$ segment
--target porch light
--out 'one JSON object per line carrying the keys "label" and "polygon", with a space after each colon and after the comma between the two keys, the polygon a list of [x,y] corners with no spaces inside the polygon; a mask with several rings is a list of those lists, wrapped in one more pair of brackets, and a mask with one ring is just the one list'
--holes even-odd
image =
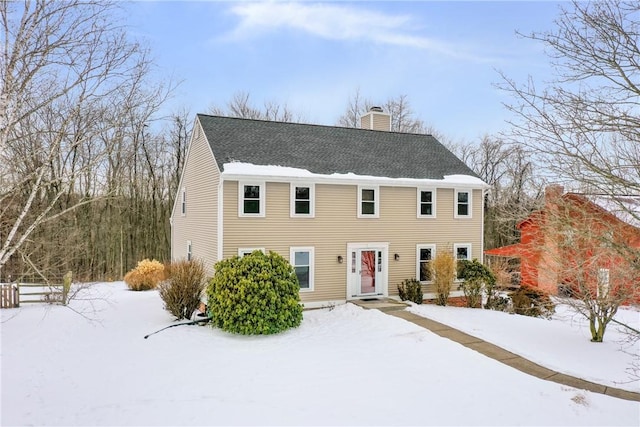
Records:
{"label": "porch light", "polygon": [[395,261],[399,261],[400,257],[401,256],[397,253],[394,254],[394,259]]}
{"label": "porch light", "polygon": [[338,254],[337,259],[338,263],[343,263],[343,256],[339,255]]}

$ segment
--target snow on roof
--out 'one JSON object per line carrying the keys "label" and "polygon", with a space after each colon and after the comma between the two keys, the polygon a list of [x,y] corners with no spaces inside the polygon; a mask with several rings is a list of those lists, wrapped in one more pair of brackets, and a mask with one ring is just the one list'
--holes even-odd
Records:
{"label": "snow on roof", "polygon": [[352,173],[334,173],[329,175],[313,173],[305,169],[273,165],[258,165],[241,162],[230,162],[223,165],[222,177],[230,179],[242,177],[269,178],[279,180],[295,179],[300,180],[306,179],[315,181],[348,184],[363,182],[402,186],[429,186],[483,188],[489,188],[481,179],[467,175],[445,175],[443,179],[394,178],[359,175]]}
{"label": "snow on roof", "polygon": [[619,196],[597,195],[587,195],[586,198],[593,203],[612,214],[622,221],[635,227],[640,228],[640,196]]}

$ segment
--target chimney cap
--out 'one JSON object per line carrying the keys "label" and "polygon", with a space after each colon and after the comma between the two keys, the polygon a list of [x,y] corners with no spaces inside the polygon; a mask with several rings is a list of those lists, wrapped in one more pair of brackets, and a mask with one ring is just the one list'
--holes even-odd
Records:
{"label": "chimney cap", "polygon": [[383,112],[383,109],[381,107],[377,106],[374,106],[370,107],[369,111],[372,112]]}

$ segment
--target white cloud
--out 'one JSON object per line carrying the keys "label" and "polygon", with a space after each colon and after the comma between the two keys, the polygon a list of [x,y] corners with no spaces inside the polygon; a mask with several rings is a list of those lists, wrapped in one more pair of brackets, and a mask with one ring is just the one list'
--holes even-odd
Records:
{"label": "white cloud", "polygon": [[304,3],[263,2],[259,3],[244,3],[236,4],[230,8],[231,13],[241,18],[238,26],[228,35],[227,39],[236,40],[253,38],[259,35],[280,29],[294,29],[329,40],[364,40],[382,44],[417,48],[456,58],[482,61],[487,60],[466,52],[464,48],[432,38],[414,34],[417,27],[412,17],[407,15],[389,15],[364,9],[330,4]]}

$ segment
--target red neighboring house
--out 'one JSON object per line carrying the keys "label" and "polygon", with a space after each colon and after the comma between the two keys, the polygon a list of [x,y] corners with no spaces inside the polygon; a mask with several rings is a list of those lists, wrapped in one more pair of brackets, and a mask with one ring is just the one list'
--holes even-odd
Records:
{"label": "red neighboring house", "polygon": [[627,302],[640,303],[640,196],[623,196],[617,197],[571,193],[564,193],[563,186],[550,186],[545,189],[545,204],[543,209],[535,212],[517,225],[521,235],[520,243],[488,250],[484,254],[491,256],[520,259],[521,285],[533,287],[555,294],[564,286],[575,289],[577,283],[585,284],[598,292],[604,287],[608,293],[610,286],[625,286],[631,296]]}

